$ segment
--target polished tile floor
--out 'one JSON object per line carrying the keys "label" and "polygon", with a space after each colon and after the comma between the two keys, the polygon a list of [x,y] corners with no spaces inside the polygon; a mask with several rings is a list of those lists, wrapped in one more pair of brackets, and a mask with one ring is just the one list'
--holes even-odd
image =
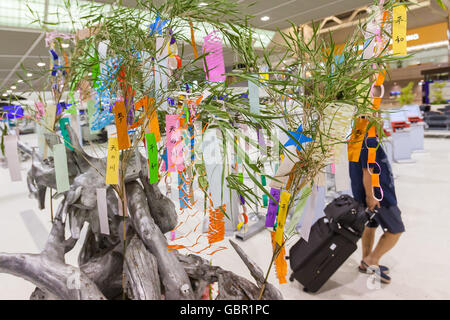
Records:
{"label": "polished tile floor", "polygon": [[[378,288],[368,284],[368,276],[361,274],[356,270],[361,254],[359,248],[331,278],[317,294],[304,293],[300,284],[295,283],[278,284],[273,270],[269,277],[269,281],[278,286],[286,299],[450,299],[450,206],[448,201],[450,193],[450,141],[446,139],[438,139],[426,138],[425,143],[426,153],[414,154],[415,163],[393,165],[396,181],[396,190],[406,227],[406,231],[395,248],[384,257],[383,263],[391,268],[392,283]],[[43,245],[50,226],[50,210],[38,211],[36,200],[29,198],[25,181],[11,183],[6,168],[0,168],[0,252],[25,252],[38,253]],[[266,230],[247,241],[239,243],[264,271],[269,266],[271,252],[270,235]],[[13,276],[0,274],[0,299],[27,299],[34,288],[31,283]],[[250,274],[233,249],[227,249],[207,257],[215,264],[251,279]],[[67,262],[75,264],[77,248],[67,255]],[[22,138],[31,144],[36,144],[34,135],[29,135]],[[23,163],[23,172],[24,178],[30,163]]]}

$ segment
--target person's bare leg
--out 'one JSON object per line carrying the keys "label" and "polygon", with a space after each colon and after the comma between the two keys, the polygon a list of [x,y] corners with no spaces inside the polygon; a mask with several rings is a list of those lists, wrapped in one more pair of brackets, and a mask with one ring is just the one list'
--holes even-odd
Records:
{"label": "person's bare leg", "polygon": [[372,228],[366,227],[364,230],[361,240],[362,240],[362,259],[364,260],[372,251],[374,243],[375,237],[376,228]]}
{"label": "person's bare leg", "polygon": [[379,261],[383,255],[393,248],[398,241],[401,235],[401,233],[399,233],[393,234],[389,232],[385,232],[381,237],[376,246],[374,250],[367,256],[363,259],[365,263],[366,263],[370,266],[374,266],[373,265],[377,266],[379,265]]}

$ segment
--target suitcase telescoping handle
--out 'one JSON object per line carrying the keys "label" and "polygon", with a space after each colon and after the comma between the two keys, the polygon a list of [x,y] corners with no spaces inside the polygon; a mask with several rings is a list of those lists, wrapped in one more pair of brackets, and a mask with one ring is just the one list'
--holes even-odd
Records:
{"label": "suitcase telescoping handle", "polygon": [[378,212],[375,208],[372,212],[369,208],[366,208],[365,212],[368,214],[369,218],[366,222],[365,225],[367,225],[374,217]]}

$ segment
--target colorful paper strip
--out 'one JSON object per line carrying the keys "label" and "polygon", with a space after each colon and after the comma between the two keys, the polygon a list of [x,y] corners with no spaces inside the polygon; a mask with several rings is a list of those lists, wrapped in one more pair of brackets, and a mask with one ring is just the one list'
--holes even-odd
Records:
{"label": "colorful paper strip", "polygon": [[6,157],[10,175],[12,181],[21,181],[20,163],[19,158],[17,146],[18,142],[18,137],[15,135],[8,135],[4,137],[5,157]]}
{"label": "colorful paper strip", "polygon": [[117,185],[119,182],[119,154],[118,137],[110,137],[108,140],[108,149],[107,160],[106,179],[105,183],[109,185]]}
{"label": "colorful paper strip", "polygon": [[55,173],[57,189],[58,193],[64,192],[69,190],[70,188],[68,169],[67,161],[66,148],[64,144],[58,144],[53,146],[53,151],[54,161]]}
{"label": "colorful paper strip", "polygon": [[159,169],[158,160],[158,154],[156,141],[154,133],[146,133],[145,135],[148,154],[149,172],[149,180],[151,184],[158,182],[158,167]]}

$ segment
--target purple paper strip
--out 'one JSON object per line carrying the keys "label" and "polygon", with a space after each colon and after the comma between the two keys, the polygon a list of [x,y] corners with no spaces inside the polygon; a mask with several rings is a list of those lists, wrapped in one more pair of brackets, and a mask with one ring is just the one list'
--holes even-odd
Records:
{"label": "purple paper strip", "polygon": [[280,191],[279,189],[271,188],[270,194],[276,201],[277,202],[273,201],[270,197],[266,218],[265,225],[265,227],[274,227],[274,224],[276,219],[280,197]]}

